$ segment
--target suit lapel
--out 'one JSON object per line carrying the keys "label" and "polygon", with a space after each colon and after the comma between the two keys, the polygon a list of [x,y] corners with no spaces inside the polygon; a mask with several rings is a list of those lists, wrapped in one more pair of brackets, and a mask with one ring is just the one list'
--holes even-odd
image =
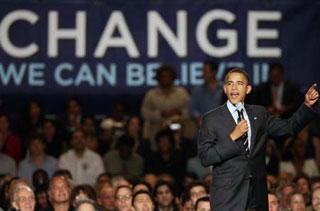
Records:
{"label": "suit lapel", "polygon": [[233,118],[232,115],[229,110],[226,103],[225,103],[223,107],[222,114],[222,118],[225,120],[227,128],[228,126],[229,128],[231,124],[234,128],[236,125],[236,123]]}
{"label": "suit lapel", "polygon": [[255,144],[256,140],[257,130],[256,125],[255,123],[256,119],[253,109],[252,110],[251,106],[245,105],[245,108],[249,118],[251,129],[251,139],[250,154],[251,154],[253,150],[256,143]]}

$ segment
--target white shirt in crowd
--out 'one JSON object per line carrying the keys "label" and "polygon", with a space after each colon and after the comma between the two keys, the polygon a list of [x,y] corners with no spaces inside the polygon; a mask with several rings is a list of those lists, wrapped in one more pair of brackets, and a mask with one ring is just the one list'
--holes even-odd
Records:
{"label": "white shirt in crowd", "polygon": [[59,169],[66,169],[70,171],[72,175],[74,184],[76,185],[81,184],[87,184],[94,185],[96,179],[100,174],[104,172],[104,165],[101,156],[93,151],[88,149],[85,149],[85,150],[82,157],[78,157],[73,149],[72,149],[67,152],[61,155],[59,159],[58,166]]}

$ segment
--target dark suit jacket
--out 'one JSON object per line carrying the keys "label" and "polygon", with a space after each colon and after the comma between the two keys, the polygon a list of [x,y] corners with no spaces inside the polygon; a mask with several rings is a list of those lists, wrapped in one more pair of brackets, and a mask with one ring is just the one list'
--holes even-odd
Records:
{"label": "dark suit jacket", "polygon": [[315,116],[313,111],[303,104],[291,118],[287,120],[276,118],[270,115],[263,106],[251,105],[244,105],[249,118],[252,132],[250,152],[249,155],[245,155],[245,150],[242,144],[237,144],[231,140],[230,135],[236,124],[229,111],[226,104],[205,114],[203,117],[198,136],[198,151],[199,157],[203,166],[213,166],[213,181],[210,189],[212,210],[224,211],[241,211],[245,210],[248,197],[249,184],[251,179],[253,191],[259,211],[268,210],[265,157],[266,153],[266,143],[265,139],[267,135],[276,135],[293,134],[299,131]]}

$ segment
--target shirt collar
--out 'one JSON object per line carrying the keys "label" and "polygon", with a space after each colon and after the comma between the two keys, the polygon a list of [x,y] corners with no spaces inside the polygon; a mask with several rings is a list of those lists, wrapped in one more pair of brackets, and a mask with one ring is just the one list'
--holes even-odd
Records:
{"label": "shirt collar", "polygon": [[[228,99],[227,104],[227,106],[230,112],[232,113],[236,112],[237,108],[235,105],[233,105]],[[244,109],[244,102],[243,104],[242,102],[240,107],[243,109]]]}

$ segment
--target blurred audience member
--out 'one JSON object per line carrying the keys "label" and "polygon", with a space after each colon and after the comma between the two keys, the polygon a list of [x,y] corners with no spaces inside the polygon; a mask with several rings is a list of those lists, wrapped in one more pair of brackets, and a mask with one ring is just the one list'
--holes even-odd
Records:
{"label": "blurred audience member", "polygon": [[14,159],[3,153],[2,153],[5,143],[5,139],[3,134],[0,130],[0,164],[1,162],[0,169],[0,174],[11,174],[9,175],[15,176],[16,174],[16,164],[14,160]]}
{"label": "blurred audience member", "polygon": [[71,210],[70,201],[70,197],[72,188],[70,183],[68,179],[66,177],[60,176],[53,176],[50,181],[48,193],[49,197],[49,201],[51,202],[52,208],[48,210],[57,211],[67,211]]}
{"label": "blurred audience member", "polygon": [[200,198],[208,195],[208,190],[205,184],[201,182],[196,182],[192,184],[187,188],[186,193],[191,196],[190,197],[193,207],[195,206],[197,200]]}
{"label": "blurred audience member", "polygon": [[312,207],[314,211],[320,211],[320,187],[316,188],[315,188],[312,193]]}
{"label": "blurred audience member", "polygon": [[49,178],[48,174],[45,170],[41,169],[35,170],[32,176],[32,184],[35,189],[35,190],[42,189],[47,189],[49,186]]}
{"label": "blurred audience member", "polygon": [[116,209],[115,201],[116,201],[115,189],[110,185],[111,184],[106,183],[98,190],[97,191],[97,200],[99,205],[103,207],[105,211],[115,211]]}
{"label": "blurred audience member", "polygon": [[50,207],[48,195],[47,193],[48,189],[44,187],[43,187],[36,189],[35,194],[36,202],[36,206],[35,210],[38,211],[46,211],[50,209]]}
{"label": "blurred audience member", "polygon": [[41,133],[43,124],[43,120],[42,107],[39,102],[35,100],[31,100],[28,104],[22,116],[22,120],[19,127],[20,131],[20,134],[23,139],[27,138],[32,134],[34,134]]}
{"label": "blurred audience member", "polygon": [[198,87],[195,87],[192,91],[190,102],[190,112],[193,118],[196,118],[197,122],[200,123],[200,118],[204,113],[217,107],[222,104],[223,100],[223,83],[216,79],[218,65],[211,61],[205,61],[203,64],[202,75],[203,81],[204,79],[204,84]]}
{"label": "blurred audience member", "polygon": [[98,211],[99,209],[98,210],[97,206],[94,201],[93,201],[89,199],[80,199],[82,200],[78,200],[77,202],[74,210],[77,211]]}
{"label": "blurred audience member", "polygon": [[304,199],[306,206],[309,206],[311,203],[311,197],[310,184],[310,180],[308,176],[304,174],[300,174],[302,175],[298,175],[294,180],[294,182],[297,186],[297,189],[302,195],[303,193]]}
{"label": "blurred audience member", "polygon": [[268,204],[269,210],[267,211],[280,211],[280,207],[279,200],[276,194],[272,192],[268,192]]}
{"label": "blurred audience member", "polygon": [[148,191],[150,193],[152,193],[152,188],[149,183],[148,183],[144,181],[140,181],[140,182],[135,183],[132,189],[133,190],[133,194],[134,194],[139,191],[141,190]]}
{"label": "blurred audience member", "polygon": [[76,207],[77,201],[78,201],[82,199],[89,199],[93,201],[96,201],[97,199],[96,193],[93,187],[87,184],[84,184],[76,186],[72,189],[70,197],[70,201],[73,207]]}
{"label": "blurred audience member", "polygon": [[94,119],[93,116],[83,116],[81,119],[81,126],[83,127],[81,127],[83,131],[86,136],[95,136],[97,132],[96,129],[96,124]]}
{"label": "blurred audience member", "polygon": [[193,207],[191,199],[189,194],[187,193],[183,193],[181,196],[180,202],[180,206],[179,211],[193,211]]}
{"label": "blurred audience member", "polygon": [[61,169],[67,169],[71,172],[73,179],[74,184],[88,184],[92,185],[95,183],[96,179],[104,170],[103,162],[100,155],[86,148],[86,139],[84,134],[82,130],[78,129],[73,132],[71,139],[71,144],[73,148],[60,156],[58,167]]}
{"label": "blurred audience member", "polygon": [[115,204],[117,208],[117,210],[122,211],[133,211],[132,202],[132,197],[133,195],[131,187],[127,186],[119,186],[116,191],[116,199]]}
{"label": "blurred audience member", "polygon": [[287,172],[293,174],[294,176],[299,175],[303,173],[310,177],[319,176],[319,170],[315,160],[311,157],[308,157],[308,139],[304,138],[303,139],[304,135],[300,135],[308,132],[308,127],[306,127],[297,135],[289,138],[286,142],[285,144],[287,147],[285,151],[285,159],[282,159],[284,160],[280,162],[280,172]]}
{"label": "blurred audience member", "polygon": [[20,162],[18,170],[18,174],[20,177],[28,179],[30,181],[32,181],[32,176],[34,172],[38,169],[42,169],[46,171],[48,173],[49,177],[51,177],[57,167],[57,161],[54,157],[46,155],[45,152],[45,143],[44,139],[42,135],[32,135],[29,139],[29,145],[28,150],[30,154],[30,155]]}
{"label": "blurred audience member", "polygon": [[126,132],[133,137],[135,141],[134,144],[133,151],[141,156],[146,160],[146,159],[150,159],[151,153],[151,149],[150,142],[149,140],[144,138],[143,135],[143,126],[141,118],[138,116],[130,116],[128,120],[126,126]]}
{"label": "blurred audience member", "polygon": [[209,196],[206,196],[202,197],[198,199],[197,200],[195,206],[195,211],[211,211],[210,204],[210,198]]}
{"label": "blurred audience member", "polygon": [[144,165],[144,161],[142,157],[136,153],[133,152],[133,149],[135,142],[134,138],[131,135],[127,134],[122,135],[117,141],[117,145],[116,150],[113,150],[109,152],[104,155],[104,162],[106,171],[112,174],[113,175],[117,175],[121,174],[124,175],[139,176],[142,174]]}
{"label": "blurred audience member", "polygon": [[13,208],[18,211],[34,211],[35,209],[35,196],[33,191],[29,186],[21,185],[14,189],[13,192],[13,197],[11,203]]}
{"label": "blurred audience member", "polygon": [[3,150],[4,154],[6,154],[11,157],[17,162],[19,162],[22,158],[22,144],[20,138],[12,133],[10,129],[10,124],[8,116],[4,115],[5,114],[0,114],[0,132],[2,135],[2,139],[4,140],[3,145]]}
{"label": "blurred audience member", "polygon": [[157,133],[156,140],[158,151],[154,152],[150,160],[146,161],[146,173],[156,173],[154,174],[166,173],[171,175],[174,177],[175,181],[179,182],[179,185],[182,185],[182,179],[184,175],[185,171],[185,162],[181,153],[174,149],[174,139],[172,131],[168,130],[162,130]]}
{"label": "blurred audience member", "polygon": [[153,141],[156,133],[160,130],[167,126],[173,119],[179,119],[184,120],[189,117],[189,95],[187,91],[182,87],[174,85],[174,81],[176,77],[176,72],[171,66],[167,65],[163,65],[157,69],[156,76],[158,86],[148,91],[145,96],[142,104],[141,111],[142,115],[145,120],[145,128],[144,132],[150,134],[145,134],[147,138],[150,138],[152,142],[151,143],[152,150],[157,150],[156,145]]}
{"label": "blurred audience member", "polygon": [[284,118],[290,117],[297,109],[303,100],[303,96],[297,83],[284,79],[284,67],[279,63],[270,63],[269,70],[269,80],[266,82],[259,85],[256,89],[254,95],[255,104],[261,105],[266,107],[271,114]]}
{"label": "blurred audience member", "polygon": [[293,192],[290,196],[290,211],[305,211],[306,206],[305,203],[303,195],[299,192]]}
{"label": "blurred audience member", "polygon": [[47,154],[56,158],[60,158],[59,157],[63,151],[64,145],[64,143],[62,139],[62,135],[60,134],[59,136],[55,122],[51,120],[45,120],[43,124],[43,128],[42,131],[46,145],[46,152]]}
{"label": "blurred audience member", "polygon": [[280,184],[278,188],[277,189],[277,195],[279,195],[280,205],[281,210],[288,210],[290,207],[290,197],[292,193],[296,191],[296,188],[294,184],[292,183],[283,183],[285,184]]}
{"label": "blurred audience member", "polygon": [[163,181],[158,181],[158,182],[155,187],[154,192],[154,196],[156,203],[156,210],[159,211],[177,211],[178,209],[175,203],[175,191],[173,186],[171,183],[161,180]]}
{"label": "blurred audience member", "polygon": [[133,206],[135,210],[136,211],[153,211],[155,208],[155,204],[152,196],[149,192],[141,190],[134,194],[132,202]]}

